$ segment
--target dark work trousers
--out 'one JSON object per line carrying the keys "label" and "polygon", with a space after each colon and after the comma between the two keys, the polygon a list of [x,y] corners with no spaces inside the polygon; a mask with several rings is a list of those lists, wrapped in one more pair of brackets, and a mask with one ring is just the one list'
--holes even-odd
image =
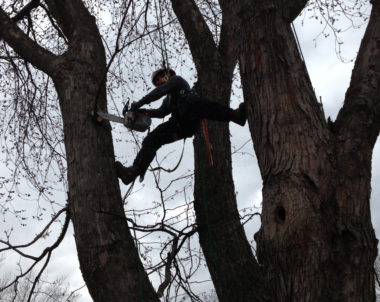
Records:
{"label": "dark work trousers", "polygon": [[207,119],[221,121],[230,121],[230,115],[231,109],[209,100],[192,94],[186,94],[179,97],[176,105],[173,106],[172,113],[172,117],[167,121],[161,124],[150,133],[147,136],[144,140],[141,148],[133,164],[135,166],[139,169],[140,175],[143,176],[151,163],[158,149],[162,146],[173,142],[177,140],[193,136],[197,132],[200,127],[200,120],[205,118]]}

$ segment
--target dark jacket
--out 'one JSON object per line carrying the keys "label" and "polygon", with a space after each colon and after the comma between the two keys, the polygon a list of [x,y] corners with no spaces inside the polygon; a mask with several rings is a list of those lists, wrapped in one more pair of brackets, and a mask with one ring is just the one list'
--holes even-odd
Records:
{"label": "dark jacket", "polygon": [[178,109],[181,105],[183,97],[183,95],[187,94],[191,92],[190,86],[186,80],[179,76],[172,76],[167,82],[159,86],[150,92],[139,101],[139,104],[142,106],[148,104],[157,100],[166,95],[160,107],[156,109],[145,109],[144,111],[148,113],[151,117],[162,118],[172,112],[174,116],[178,113]]}

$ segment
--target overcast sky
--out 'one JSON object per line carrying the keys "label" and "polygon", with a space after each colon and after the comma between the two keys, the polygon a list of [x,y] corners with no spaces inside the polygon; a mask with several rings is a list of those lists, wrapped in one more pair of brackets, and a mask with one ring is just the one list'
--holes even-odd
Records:
{"label": "overcast sky", "polygon": [[[349,84],[353,63],[342,63],[338,58],[335,52],[335,42],[333,38],[319,38],[315,41],[321,29],[316,21],[308,21],[301,27],[300,18],[295,23],[302,50],[317,97],[322,97],[326,117],[330,116],[334,120],[343,103],[346,90]],[[260,207],[262,182],[251,143],[247,143],[239,153],[233,155],[233,172],[239,209],[254,206]],[[73,289],[80,287],[84,284],[79,269],[73,236],[72,227],[59,248],[55,251],[48,269],[49,278],[56,278],[62,275],[66,275]],[[380,178],[380,148],[378,142],[374,150],[372,174],[372,195],[371,204],[373,223],[377,236],[380,232],[380,189],[378,185]],[[151,176],[147,175],[143,183],[134,185],[136,192],[131,197],[126,208],[141,208],[148,207],[158,197]],[[342,55],[349,60],[355,58],[365,27],[349,31],[342,37],[344,41],[342,48]],[[177,163],[182,147],[182,141],[161,149],[157,157],[161,158],[170,153],[169,159],[164,163],[172,167]],[[232,144],[237,148],[244,144],[250,137],[247,125],[243,128],[231,124]],[[185,154],[177,175],[181,175],[193,169],[193,162],[192,139],[188,139],[186,143]],[[123,159],[124,163],[132,163],[135,151],[130,151],[125,143],[117,143],[115,148],[117,156]],[[27,229],[22,229],[17,236],[25,238],[29,234],[35,234],[41,230],[41,226],[31,221]],[[250,241],[254,233],[258,230],[260,222],[256,218],[246,226],[247,235]],[[130,135],[122,126],[114,125],[115,140],[120,135]],[[82,289],[80,302],[87,302],[92,301],[86,291]],[[242,99],[239,99],[240,92],[238,90],[232,102],[232,107],[236,107]],[[0,234],[7,228],[8,221],[0,225]],[[57,195],[57,200],[65,200],[65,195]],[[1,167],[1,176],[5,176],[6,169]],[[20,201],[20,204],[24,203],[27,208],[29,201]],[[190,75],[183,74],[184,79],[189,79]],[[153,106],[158,106],[161,101],[157,101]],[[141,96],[148,91],[140,91]],[[125,191],[125,186],[121,184],[123,190]],[[12,256],[12,260],[19,259]],[[154,124],[160,123],[161,119]],[[191,201],[191,190],[189,196]],[[145,75],[149,78],[150,74]]]}

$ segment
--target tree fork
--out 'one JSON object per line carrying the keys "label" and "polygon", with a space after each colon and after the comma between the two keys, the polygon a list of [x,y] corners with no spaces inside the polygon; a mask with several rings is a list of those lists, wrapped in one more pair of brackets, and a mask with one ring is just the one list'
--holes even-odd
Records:
{"label": "tree fork", "polygon": [[99,102],[99,108],[106,109],[106,88],[102,80],[106,69],[106,61],[104,47],[95,21],[82,2],[77,0],[66,0],[64,6],[58,0],[46,0],[49,9],[69,41],[69,47],[66,53],[60,56],[56,56],[33,41],[0,9],[0,35],[20,56],[51,77],[57,90],[63,121],[64,141],[66,152],[69,189],[68,196],[68,203],[74,228],[75,238],[81,270],[88,289],[94,301],[159,301],[157,296],[142,266],[126,221],[114,164],[114,155],[111,128],[94,124],[89,114],[92,109],[100,84],[102,87]]}
{"label": "tree fork", "polygon": [[[264,301],[264,288],[262,271],[253,254],[239,217],[232,174],[230,133],[228,125],[209,121],[208,126],[210,140],[214,148],[214,166],[210,167],[203,137],[199,134],[195,136],[194,143],[195,169],[194,206],[199,227],[200,242],[219,300],[224,302],[241,301]],[[238,24],[234,5],[226,2],[221,3],[223,10],[223,20],[219,47],[215,43],[211,33],[197,6],[193,0],[180,1],[172,0],[173,8],[189,42],[190,49],[197,69],[198,81],[194,88],[200,95],[219,102],[225,106],[229,106],[233,73],[237,60],[237,42],[234,38],[238,29]]]}
{"label": "tree fork", "polygon": [[[82,273],[90,293],[94,301],[159,301],[157,296],[143,268],[132,237],[126,221],[118,181],[114,167],[114,154],[111,129],[108,123],[101,125],[94,123],[89,113],[93,108],[96,96],[99,90],[99,85],[103,85],[98,101],[99,108],[106,109],[105,83],[102,81],[106,67],[104,51],[98,32],[93,32],[89,37],[79,35],[77,40],[73,41],[76,51],[67,53],[59,68],[60,72],[54,80],[59,97],[64,125],[64,135],[68,165],[69,195],[69,201],[75,234],[75,239]],[[96,29],[95,25],[92,30]]]}
{"label": "tree fork", "polygon": [[[284,18],[287,4],[276,1],[267,1],[257,6],[261,13],[243,19],[241,69],[244,96],[248,103],[248,117],[255,149],[264,183],[263,194],[262,227],[256,236],[259,259],[265,267],[271,292],[271,301],[375,301],[373,265],[376,253],[376,243],[369,215],[370,165],[373,145],[357,146],[354,152],[343,138],[351,137],[349,132],[333,132],[327,125],[314,93],[305,67],[300,57],[294,37],[290,29],[289,19]],[[357,139],[370,129],[378,135],[378,123],[375,127],[357,130]],[[355,120],[355,112],[348,111],[348,121]],[[355,164],[356,158],[363,158],[359,165]],[[346,169],[355,163],[352,171]],[[371,19],[377,18],[377,14],[373,13]],[[348,109],[345,104],[342,112]],[[367,32],[372,26],[370,21]],[[363,60],[359,54],[358,61]]]}

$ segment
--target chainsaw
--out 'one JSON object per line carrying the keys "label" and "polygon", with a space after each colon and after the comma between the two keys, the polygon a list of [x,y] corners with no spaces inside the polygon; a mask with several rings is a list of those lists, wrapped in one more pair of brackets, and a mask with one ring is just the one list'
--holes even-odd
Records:
{"label": "chainsaw", "polygon": [[122,124],[129,129],[141,132],[145,132],[150,127],[151,123],[151,119],[146,113],[137,111],[126,111],[124,117],[122,117],[102,112],[97,112],[96,120],[100,123],[103,119]]}

